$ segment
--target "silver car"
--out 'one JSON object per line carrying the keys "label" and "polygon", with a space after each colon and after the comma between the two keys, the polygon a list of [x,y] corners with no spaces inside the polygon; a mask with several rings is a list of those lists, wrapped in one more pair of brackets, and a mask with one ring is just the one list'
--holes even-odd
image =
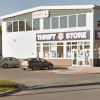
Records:
{"label": "silver car", "polygon": [[13,57],[0,57],[0,66],[3,66],[1,67],[6,68],[10,66],[11,67],[18,67],[19,65],[20,60],[19,62],[19,60]]}

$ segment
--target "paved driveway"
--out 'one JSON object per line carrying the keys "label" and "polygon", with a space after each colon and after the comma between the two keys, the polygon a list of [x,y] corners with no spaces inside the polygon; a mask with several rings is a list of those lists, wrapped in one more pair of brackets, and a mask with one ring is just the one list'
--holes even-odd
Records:
{"label": "paved driveway", "polygon": [[[99,94],[100,92],[100,76],[99,74],[87,75],[78,74],[76,75],[68,75],[55,74],[52,72],[48,72],[48,70],[39,70],[35,71],[29,70],[23,71],[22,69],[18,68],[10,68],[4,69],[0,68],[0,79],[4,79],[16,81],[21,83],[29,87],[23,91],[16,93],[10,96],[0,98],[0,100],[99,100],[100,96]],[[66,70],[67,72],[67,69],[56,69],[57,70]],[[55,70],[55,69],[53,70],[54,72]]]}

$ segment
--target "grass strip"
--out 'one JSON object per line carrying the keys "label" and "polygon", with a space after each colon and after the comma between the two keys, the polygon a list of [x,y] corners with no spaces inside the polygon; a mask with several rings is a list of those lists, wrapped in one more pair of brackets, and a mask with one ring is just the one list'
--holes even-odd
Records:
{"label": "grass strip", "polygon": [[16,82],[8,80],[0,80],[0,92],[2,92],[10,90],[19,86],[20,85]]}

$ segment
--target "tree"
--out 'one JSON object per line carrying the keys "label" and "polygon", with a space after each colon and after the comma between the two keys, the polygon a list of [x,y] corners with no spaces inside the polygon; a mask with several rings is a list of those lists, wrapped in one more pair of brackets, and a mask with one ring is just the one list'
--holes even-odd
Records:
{"label": "tree", "polygon": [[2,26],[0,24],[0,36],[2,33]]}

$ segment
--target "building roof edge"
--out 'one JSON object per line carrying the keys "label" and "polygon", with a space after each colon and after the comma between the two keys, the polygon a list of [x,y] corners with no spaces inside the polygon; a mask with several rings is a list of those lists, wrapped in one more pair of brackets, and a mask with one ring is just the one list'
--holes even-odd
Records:
{"label": "building roof edge", "polygon": [[49,9],[50,10],[55,9],[53,10],[60,9],[91,9],[95,8],[100,7],[100,6],[94,5],[65,5],[61,6],[41,6],[29,9],[21,11],[14,13],[6,15],[0,17],[1,19],[5,19],[11,17],[12,17],[23,14],[36,11],[41,10]]}

